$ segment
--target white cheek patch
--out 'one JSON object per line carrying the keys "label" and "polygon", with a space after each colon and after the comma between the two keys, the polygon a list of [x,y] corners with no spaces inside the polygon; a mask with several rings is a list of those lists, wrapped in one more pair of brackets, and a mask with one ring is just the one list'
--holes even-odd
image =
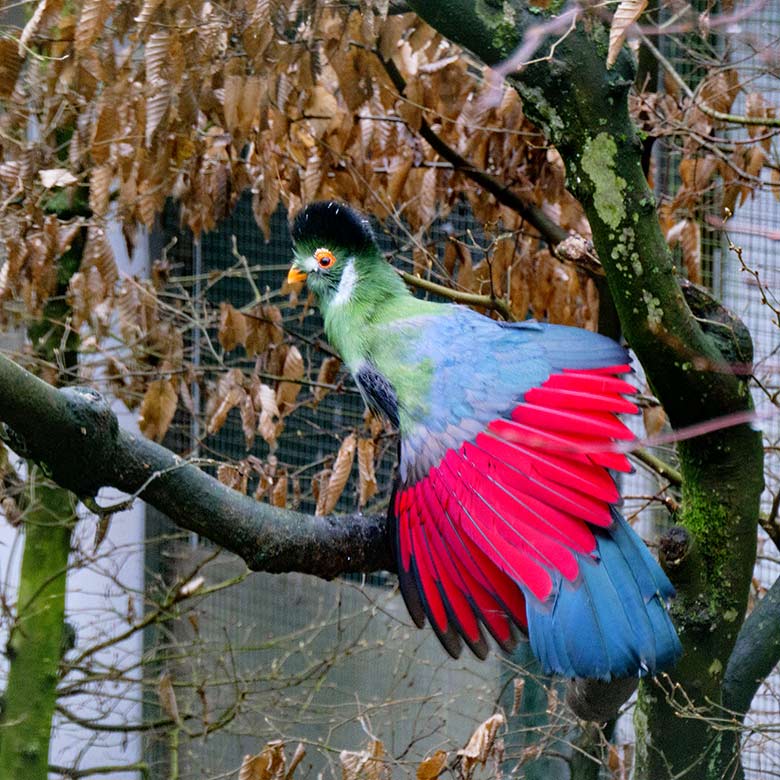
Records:
{"label": "white cheek patch", "polygon": [[339,306],[349,302],[351,298],[358,279],[358,277],[354,262],[354,258],[349,258],[346,266],[342,274],[336,293],[331,305]]}
{"label": "white cheek patch", "polygon": [[306,273],[312,273],[319,268],[318,264],[316,260],[313,256],[306,256],[301,262],[303,269]]}

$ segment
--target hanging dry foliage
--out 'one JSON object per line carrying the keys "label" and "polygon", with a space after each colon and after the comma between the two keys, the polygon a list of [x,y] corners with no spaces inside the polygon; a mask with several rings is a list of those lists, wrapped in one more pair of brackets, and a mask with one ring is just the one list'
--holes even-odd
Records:
{"label": "hanging dry foliage", "polygon": [[[317,514],[326,515],[332,513],[347,484],[352,470],[357,442],[356,434],[349,434],[342,442],[339,448],[338,453],[326,486],[324,488],[324,500],[318,502]],[[323,490],[322,483],[319,491]]]}
{"label": "hanging dry foliage", "polygon": [[339,755],[342,771],[342,780],[390,780],[391,776],[390,767],[387,761],[384,745],[381,741],[373,739],[368,749],[361,751],[342,751]]}
{"label": "hanging dry foliage", "polygon": [[461,768],[465,778],[471,778],[477,766],[484,766],[491,757],[495,756],[499,748],[497,738],[498,729],[505,724],[505,718],[500,712],[489,718],[477,727],[466,746],[457,752],[461,760]]}
{"label": "hanging dry foliage", "polygon": [[167,432],[173,419],[177,405],[177,393],[170,379],[162,379],[151,382],[147,389],[142,402],[138,422],[140,430],[146,437],[158,442],[162,440]]}
{"label": "hanging dry foliage", "polygon": [[359,472],[359,506],[362,507],[377,493],[378,488],[375,471],[375,444],[373,439],[368,439],[360,438],[357,443],[358,462]]}

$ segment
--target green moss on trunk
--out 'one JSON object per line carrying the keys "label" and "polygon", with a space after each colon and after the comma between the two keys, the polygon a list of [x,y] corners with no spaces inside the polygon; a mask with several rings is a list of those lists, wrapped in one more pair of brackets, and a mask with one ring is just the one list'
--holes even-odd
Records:
{"label": "green moss on trunk", "polygon": [[[602,21],[585,13],[575,29],[557,38],[554,56],[541,58],[508,78],[522,96],[525,115],[538,124],[566,161],[568,186],[583,204],[625,337],[637,355],[675,428],[752,408],[744,383],[729,370],[729,359],[692,314],[681,291],[642,166],[643,147],[628,112],[628,95],[636,68],[625,48],[610,71],[605,66],[608,33]],[[721,780],[739,760],[720,749],[720,734],[699,717],[679,718],[677,707],[718,707],[723,673],[745,611],[755,549],[755,533],[764,466],[760,434],[743,425],[686,442],[679,450],[684,486],[683,520],[693,536],[707,570],[705,576],[677,583],[678,597],[674,610],[686,653],[670,679],[679,686],[673,698],[650,682],[644,685],[637,713],[642,746],[636,777],[657,780],[688,770],[694,758],[703,757],[692,776]],[[537,20],[523,2],[459,2],[449,19],[441,19],[440,2],[413,0],[414,8],[437,28],[491,65],[501,56],[494,25],[486,24],[482,8],[486,4],[507,19],[507,6],[512,6],[518,42]]]}
{"label": "green moss on trunk", "polygon": [[38,470],[34,469],[29,482],[29,505],[24,516],[24,545],[15,621],[6,650],[10,663],[0,733],[0,780],[47,780],[49,743],[61,659],[65,602],[66,575],[71,536],[75,515],[75,501],[70,492],[46,482]]}

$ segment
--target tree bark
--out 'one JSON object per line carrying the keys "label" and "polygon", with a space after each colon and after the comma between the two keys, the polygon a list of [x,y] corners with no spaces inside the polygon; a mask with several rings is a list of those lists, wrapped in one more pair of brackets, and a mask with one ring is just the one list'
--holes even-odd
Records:
{"label": "tree bark", "polygon": [[[532,56],[538,60],[507,78],[522,96],[524,111],[557,147],[566,163],[568,186],[583,204],[625,337],[638,357],[675,428],[753,408],[747,384],[735,375],[719,343],[701,328],[680,290],[671,257],[656,216],[655,201],[642,170],[642,147],[628,112],[627,95],[635,74],[631,57],[625,49],[609,71],[605,65],[608,33],[600,19],[584,11],[574,29],[558,35],[552,56],[549,39]],[[697,546],[705,569],[695,582],[677,581],[678,596],[673,609],[686,654],[669,679],[684,690],[695,708],[719,705],[723,675],[744,615],[755,554],[755,532],[763,480],[763,452],[759,433],[746,424],[693,439],[678,447],[684,481],[681,520]],[[696,769],[697,776],[721,779],[734,766],[735,756],[721,751],[722,733],[711,729],[705,718],[678,719],[674,711],[679,706],[649,681],[643,684],[638,711],[638,777],[663,778],[689,770],[692,755],[707,757]],[[432,26],[491,66],[505,60],[540,19],[523,3],[412,1],[411,6]]]}
{"label": "tree bark", "polygon": [[75,520],[75,502],[68,491],[50,484],[36,469],[28,481],[28,507],[24,514],[24,547],[15,617],[5,651],[10,661],[0,729],[0,780],[45,780],[48,776],[49,742],[63,647],[66,577],[71,535]]}
{"label": "tree bark", "polygon": [[6,426],[6,439],[19,454],[41,464],[56,482],[82,498],[93,497],[101,487],[109,486],[140,497],[170,517],[179,526],[197,533],[243,558],[252,570],[274,572],[296,571],[330,579],[348,572],[368,572],[395,569],[394,544],[390,524],[385,516],[343,515],[315,517],[258,502],[231,489],[158,444],[120,429],[114,412],[100,394],[87,388],[54,388],[0,354],[0,419]]}

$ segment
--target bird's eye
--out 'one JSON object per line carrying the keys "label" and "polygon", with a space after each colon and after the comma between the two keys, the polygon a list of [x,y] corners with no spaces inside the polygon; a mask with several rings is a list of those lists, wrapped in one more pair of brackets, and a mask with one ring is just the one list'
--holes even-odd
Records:
{"label": "bird's eye", "polygon": [[336,262],[336,258],[332,252],[325,248],[318,248],[314,253],[314,257],[321,269],[328,269]]}

